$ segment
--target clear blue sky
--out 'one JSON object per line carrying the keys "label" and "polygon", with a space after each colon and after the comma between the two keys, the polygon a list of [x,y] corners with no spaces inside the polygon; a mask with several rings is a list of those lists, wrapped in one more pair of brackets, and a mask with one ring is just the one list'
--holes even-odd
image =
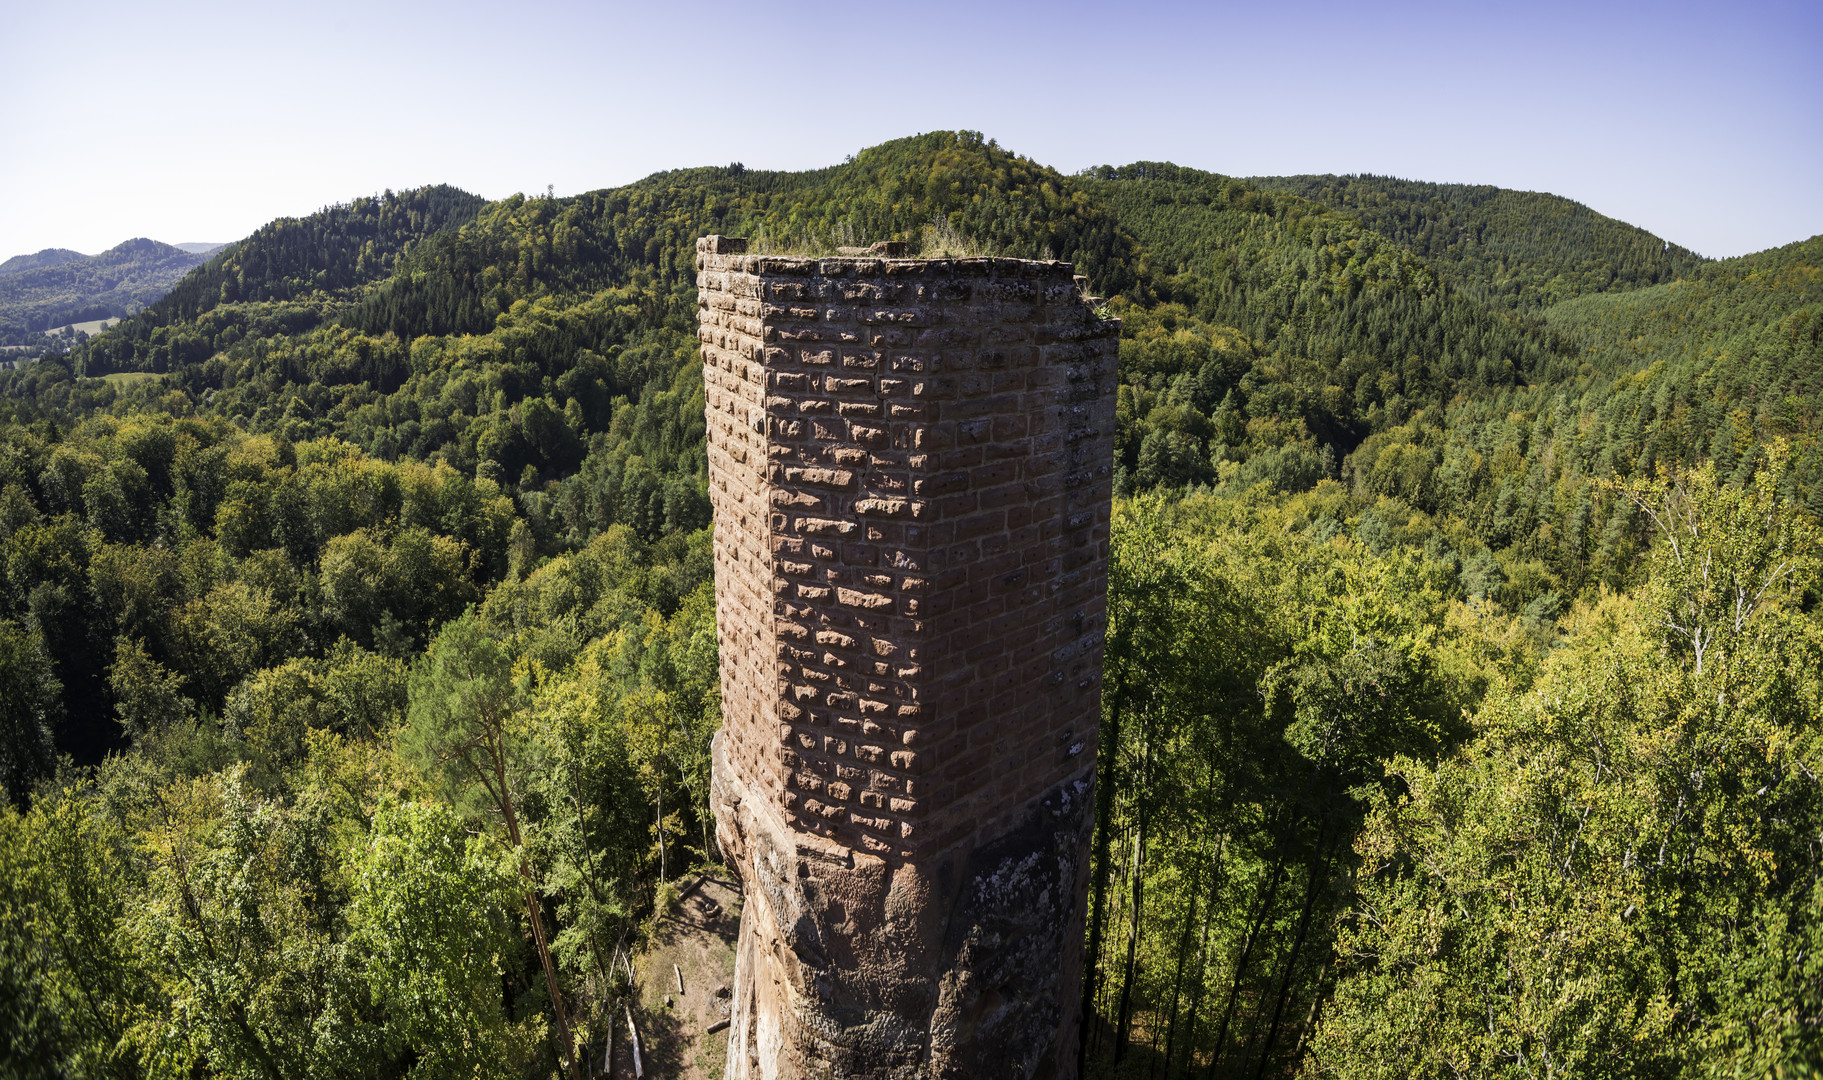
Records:
{"label": "clear blue sky", "polygon": [[1714,256],[1738,255],[1823,233],[1823,3],[1510,4],[1010,3],[527,3],[126,4],[0,0],[0,148],[0,257],[56,245],[93,253],[136,235],[176,242],[236,239],[268,220],[385,189],[446,181],[493,198],[554,185],[559,195],[626,183],[659,169],[740,160],[750,167],[794,169],[826,165],[879,141],[921,131],[968,127],[1066,173],[1097,164],[1163,159],[1235,175],[1360,171],[1555,192]]}

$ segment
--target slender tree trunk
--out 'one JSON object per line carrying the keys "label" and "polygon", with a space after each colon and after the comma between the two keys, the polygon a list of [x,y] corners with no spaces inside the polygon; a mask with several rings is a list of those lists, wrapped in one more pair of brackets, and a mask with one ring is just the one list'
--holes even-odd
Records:
{"label": "slender tree trunk", "polygon": [[1134,799],[1138,820],[1137,834],[1131,868],[1131,900],[1126,957],[1124,962],[1116,1034],[1114,1065],[1118,1068],[1131,1044],[1131,1030],[1134,987],[1137,981],[1137,948],[1142,931],[1144,891],[1146,873],[1145,860],[1152,814],[1146,800],[1153,784],[1152,759],[1154,742],[1151,736],[1150,723],[1142,723],[1143,754],[1140,780],[1136,786]]}
{"label": "slender tree trunk", "polygon": [[1275,861],[1267,891],[1253,920],[1232,973],[1230,990],[1214,1042],[1207,1076],[1213,1078],[1224,1049],[1243,978],[1265,921],[1274,903],[1284,868],[1283,849]]}
{"label": "slender tree trunk", "polygon": [[1196,920],[1196,913],[1200,894],[1201,880],[1199,875],[1191,891],[1191,907],[1185,918],[1177,954],[1177,963],[1172,982],[1171,1004],[1165,1031],[1165,1055],[1164,1059],[1165,1073],[1168,1078],[1178,1019],[1183,977],[1189,952],[1188,945],[1190,934]]}
{"label": "slender tree trunk", "polygon": [[[535,944],[545,975],[569,1068],[575,1080],[581,1080],[580,1070],[553,959],[550,953],[541,911],[541,905],[534,889],[528,889],[525,894],[526,905],[532,924]],[[530,879],[529,868],[522,860],[522,875]]]}
{"label": "slender tree trunk", "polygon": [[517,818],[515,804],[507,782],[504,745],[497,743],[489,748],[495,774],[500,804],[508,831],[509,838],[519,855],[519,871],[526,884],[525,899],[532,927],[536,949],[547,980],[547,985],[562,1041],[561,1045],[573,1080],[582,1080],[581,1069],[578,1061],[554,962],[550,953],[529,858],[526,854]]}
{"label": "slender tree trunk", "polygon": [[[598,910],[605,910],[606,906],[600,893],[597,879],[599,871],[587,837],[586,823],[578,796],[572,791],[571,800],[577,816],[577,833],[579,843],[583,851],[588,869],[585,882]],[[589,935],[591,953],[605,992],[607,977],[607,969],[602,959],[598,935],[592,928]],[[580,789],[579,780],[572,767],[572,781],[576,791]]]}
{"label": "slender tree trunk", "polygon": [[1120,745],[1121,715],[1120,702],[1116,700],[1102,729],[1098,752],[1091,886],[1088,938],[1086,946],[1076,1071],[1080,1076],[1085,1070],[1091,1031],[1096,1015],[1095,1003],[1098,990],[1100,960],[1106,916],[1112,801],[1114,790],[1115,765]]}
{"label": "slender tree trunk", "polygon": [[1157,1009],[1148,1010],[1152,1014],[1154,1022],[1148,1025],[1148,1036],[1146,1040],[1146,1045],[1149,1052],[1145,1075],[1146,1080],[1150,1080],[1155,1075],[1157,1060],[1157,1045],[1159,1036],[1158,1025],[1156,1024]]}
{"label": "slender tree trunk", "polygon": [[1307,937],[1315,900],[1322,883],[1328,879],[1329,860],[1324,853],[1330,817],[1327,813],[1321,817],[1315,855],[1309,869],[1309,878],[1296,934],[1287,958],[1272,1016],[1267,1031],[1255,1075],[1257,1080],[1263,1080],[1277,1036],[1301,949]]}
{"label": "slender tree trunk", "polygon": [[1130,1032],[1132,993],[1136,979],[1137,951],[1144,892],[1144,857],[1148,823],[1142,816],[1138,833],[1131,878],[1131,914],[1122,986],[1119,1004],[1114,1057],[1114,1066],[1118,1068],[1130,1043]]}
{"label": "slender tree trunk", "polygon": [[[1117,842],[1111,844],[1110,857],[1111,875],[1115,878],[1110,882],[1109,895],[1114,896],[1125,893],[1131,866],[1133,845],[1137,830],[1130,825],[1123,829]],[[1098,1016],[1113,1016],[1114,1009],[1110,1002],[1119,990],[1113,979],[1102,977],[1095,1005]],[[1122,906],[1107,915],[1106,936],[1111,939],[1118,938],[1121,928],[1125,925],[1126,907]],[[1113,1022],[1098,1025],[1091,1046],[1091,1053],[1101,1053],[1107,1038],[1114,1032]],[[1116,876],[1111,868],[1116,866],[1121,868]]]}
{"label": "slender tree trunk", "polygon": [[[1193,1068],[1196,1043],[1197,1022],[1206,988],[1208,943],[1208,936],[1219,885],[1219,866],[1217,860],[1219,856],[1212,854],[1210,872],[1211,876],[1208,900],[1204,907],[1204,915],[1199,937],[1195,986],[1187,1012],[1186,1050],[1184,1071],[1187,1076]],[[1170,1078],[1171,1055],[1168,1048],[1166,1067],[1166,1080]]]}
{"label": "slender tree trunk", "polygon": [[[695,785],[686,782],[686,787],[690,791],[693,811],[698,814],[703,843],[702,853],[706,862],[720,862],[720,853],[713,841],[711,823],[713,814],[706,795],[701,804],[697,805]],[[680,766],[680,777],[683,772]]]}
{"label": "slender tree trunk", "polygon": [[[1196,920],[1196,912],[1201,890],[1202,874],[1200,870],[1196,886],[1192,888],[1190,910],[1186,917],[1178,951],[1178,967],[1173,979],[1172,1002],[1168,1024],[1163,1069],[1165,1080],[1170,1080],[1177,1042],[1177,1028],[1190,931]],[[1198,933],[1197,968],[1197,992],[1193,993],[1189,1012],[1192,1042],[1203,977],[1203,961],[1209,919],[1208,912],[1214,905],[1216,883],[1219,877],[1219,856],[1223,837],[1214,829],[1214,814],[1205,817],[1206,832],[1215,838],[1209,852],[1207,872],[1210,889],[1209,901],[1204,907],[1203,923]],[[1205,806],[1214,804],[1215,761],[1212,755],[1207,761],[1207,772],[1203,792],[1203,802]]]}
{"label": "slender tree trunk", "polygon": [[1319,1014],[1323,998],[1323,985],[1331,970],[1327,964],[1319,968],[1317,983],[1313,990],[1312,1002],[1302,1026],[1292,1053],[1292,1064],[1295,1069],[1308,1042]]}

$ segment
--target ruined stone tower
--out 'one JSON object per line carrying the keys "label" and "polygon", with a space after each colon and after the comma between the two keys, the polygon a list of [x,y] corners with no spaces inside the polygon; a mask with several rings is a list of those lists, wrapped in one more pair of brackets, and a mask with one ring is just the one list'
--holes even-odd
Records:
{"label": "ruined stone tower", "polygon": [[1068,263],[1004,259],[792,258],[746,255],[744,242],[711,235],[698,242],[699,323],[706,389],[724,722],[714,750],[716,837],[746,886],[726,1075],[732,1078],[1068,1077],[1073,1076],[1106,596],[1117,323],[1099,318]]}

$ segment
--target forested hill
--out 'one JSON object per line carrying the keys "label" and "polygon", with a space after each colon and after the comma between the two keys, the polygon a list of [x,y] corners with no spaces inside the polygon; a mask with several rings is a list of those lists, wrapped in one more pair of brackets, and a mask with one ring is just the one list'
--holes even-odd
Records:
{"label": "forested hill", "polygon": [[1823,236],[1767,252],[1706,264],[1686,280],[1620,293],[1587,296],[1546,309],[1547,324],[1577,344],[1579,364],[1559,377],[1465,398],[1369,437],[1348,461],[1343,474],[1356,490],[1457,519],[1500,554],[1506,578],[1530,580],[1534,596],[1572,597],[1595,583],[1622,585],[1635,565],[1642,525],[1630,503],[1603,494],[1602,482],[1710,462],[1737,485],[1765,466],[1768,443],[1787,439],[1794,455],[1781,477],[1782,493],[1823,514],[1823,286]]}
{"label": "forested hill", "polygon": [[[1504,597],[1521,607],[1601,581],[1620,586],[1642,537],[1622,508],[1584,482],[1714,457],[1750,469],[1759,444],[1778,435],[1800,440],[1787,482],[1809,500],[1823,474],[1813,442],[1822,408],[1799,370],[1811,354],[1795,345],[1767,359],[1805,318],[1808,248],[1707,265],[1671,251],[1651,272],[1690,269],[1690,280],[1588,296],[1530,313],[1492,302],[1509,281],[1463,252],[1532,250],[1536,267],[1606,266],[1602,288],[1624,287],[1643,233],[1559,199],[1477,189],[1351,181],[1357,198],[1385,190],[1438,217],[1412,235],[1434,236],[1461,211],[1479,239],[1430,259],[1350,213],[1256,183],[1158,162],[1063,175],[972,133],[938,132],[869,147],[839,166],[795,174],[722,167],[667,171],[622,188],[557,199],[515,197],[490,204],[449,187],[394,193],[275,222],[212,258],[159,302],[71,356],[80,374],[160,373],[194,405],[256,434],[345,440],[378,459],[436,461],[518,485],[527,526],[543,550],[563,550],[618,522],[651,539],[706,522],[693,317],[692,242],[706,232],[746,235],[770,250],[823,251],[844,240],[964,238],[977,251],[1074,259],[1125,320],[1116,461],[1118,490],[1303,490],[1332,477],[1359,494],[1463,519],[1469,531],[1451,544],[1464,564],[1495,555]],[[116,392],[50,368],[13,377],[8,399],[21,416],[65,416],[77,401],[109,401]],[[1618,415],[1635,403],[1675,425]]]}
{"label": "forested hill", "polygon": [[33,254],[13,256],[0,263],[0,275],[12,274],[39,267],[56,265],[86,258],[82,253],[67,249],[50,248],[41,250]]}
{"label": "forested hill", "polygon": [[757,171],[734,166],[664,172],[623,188],[553,201],[515,197],[495,204],[469,225],[423,245],[345,321],[370,333],[424,334],[485,333],[517,299],[570,298],[644,279],[661,291],[693,288],[694,239],[710,231],[742,235],[779,250],[830,251],[839,231],[856,239],[919,239],[935,214],[987,251],[1014,256],[1071,258],[1106,291],[1131,287],[1137,273],[1132,245],[1106,210],[1085,199],[1070,179],[975,136],[936,133],[864,149],[844,165],[802,173]]}
{"label": "forested hill", "polygon": [[1707,260],[1684,248],[1561,196],[1478,185],[1428,183],[1365,174],[1253,178],[1261,187],[1294,194],[1351,214],[1365,226],[1404,246],[1477,295],[1510,309],[1532,311],[1585,294],[1620,291],[1662,283],[1686,276]]}
{"label": "forested hill", "polygon": [[[1134,346],[1122,356],[1133,385],[1132,428],[1123,431],[1121,461],[1138,487],[1212,482],[1234,465],[1246,482],[1266,476],[1254,457],[1291,454],[1293,444],[1346,457],[1367,434],[1462,395],[1549,379],[1573,355],[1573,345],[1540,321],[1491,308],[1403,248],[1341,213],[1242,181],[1162,162],[1092,170],[1079,181],[1094,203],[1107,206],[1142,251],[1141,285],[1129,291],[1135,313]],[[1236,332],[1253,357],[1245,370],[1212,369],[1192,341]],[[1180,437],[1212,439],[1206,455]],[[1196,413],[1209,413],[1214,429],[1196,424]]]}
{"label": "forested hill", "polygon": [[[209,356],[222,329],[234,339],[290,334],[316,326],[328,312],[344,307],[361,289],[389,275],[399,254],[414,241],[472,218],[486,200],[451,187],[442,185],[357,199],[302,218],[279,218],[237,244],[227,245],[140,314],[119,324],[76,362],[82,370],[163,370]],[[208,319],[220,307],[224,314]]]}
{"label": "forested hill", "polygon": [[[276,222],[212,259],[163,300],[74,355],[78,372],[169,372],[190,397],[256,431],[344,438],[381,457],[440,458],[467,472],[490,460],[508,477],[562,489],[538,527],[580,540],[597,520],[688,521],[700,502],[578,469],[623,396],[632,403],[660,384],[681,395],[673,441],[690,439],[691,243],[707,231],[749,236],[776,250],[827,250],[839,240],[924,239],[933,222],[983,251],[1074,259],[1126,319],[1117,461],[1122,492],[1209,485],[1238,490],[1261,480],[1294,491],[1328,476],[1435,511],[1514,498],[1448,464],[1445,432],[1491,439],[1475,416],[1504,417],[1513,401],[1563,401],[1564,421],[1616,405],[1583,389],[1654,361],[1674,344],[1664,318],[1630,341],[1583,334],[1590,326],[1683,285],[1641,285],[1646,279],[1687,272],[1726,281],[1737,261],[1714,265],[1563,199],[1488,189],[1361,179],[1310,181],[1312,193],[1369,206],[1346,211],[1252,182],[1156,162],[1063,175],[971,133],[932,133],[867,148],[842,165],[796,174],[731,166],[661,172],[629,186],[561,199],[515,197],[491,204],[445,187],[399,193]],[[1662,451],[1626,424],[1603,426],[1602,469],[1648,469]],[[1783,291],[1760,304],[1725,305],[1735,318],[1781,320],[1804,301]],[[1810,412],[1779,404],[1792,421],[1754,420],[1746,441],[1810,431]],[[1511,544],[1516,511],[1484,514],[1476,535],[1500,550]],[[1705,404],[1690,412],[1701,433],[1675,460],[1697,461],[1718,435]],[[1791,475],[1808,492],[1823,467],[1805,452]],[[1597,504],[1570,558],[1588,567],[1586,528],[1608,528]],[[1711,365],[1726,384],[1741,354],[1737,348]],[[1590,294],[1548,310],[1538,304],[1563,291]],[[1632,542],[1621,529],[1612,556],[1624,560]]]}
{"label": "forested hill", "polygon": [[0,344],[25,344],[42,331],[71,323],[124,316],[159,298],[202,261],[202,257],[156,241],[141,238],[127,241],[99,255],[60,259],[56,250],[9,260],[9,267],[24,259],[34,260],[33,264],[0,273]]}
{"label": "forested hill", "polygon": [[[1209,482],[1263,454],[1247,477],[1285,470],[1288,484],[1320,474],[1378,427],[1468,390],[1530,379],[1570,348],[1541,324],[1490,309],[1345,215],[1209,173],[1154,180],[1138,168],[1069,178],[975,136],[935,133],[865,149],[844,165],[806,173],[757,172],[736,166],[662,173],[625,188],[557,200],[512,198],[489,206],[471,220],[428,229],[388,276],[386,260],[286,241],[311,229],[336,233],[375,211],[365,203],[261,230],[74,359],[83,372],[174,371],[194,395],[220,391],[216,404],[257,425],[268,394],[278,394],[295,430],[356,435],[362,444],[475,462],[468,429],[367,411],[354,428],[290,401],[352,382],[415,401],[403,385],[467,336],[529,335],[538,343],[486,364],[488,392],[459,412],[476,421],[515,403],[544,379],[601,385],[608,397],[634,389],[624,381],[568,374],[641,333],[687,331],[693,237],[710,231],[744,234],[781,249],[827,249],[842,236],[921,240],[934,219],[984,252],[1071,258],[1103,293],[1120,294],[1131,315],[1136,380],[1120,460],[1136,486]],[[549,476],[558,456],[508,454],[511,474],[533,463]],[[554,409],[593,399],[559,388],[546,396]],[[1217,432],[1212,425],[1223,403],[1241,427]],[[1255,412],[1270,422],[1242,437]]]}
{"label": "forested hill", "polygon": [[1823,552],[1823,238],[1713,263],[1552,196],[1358,178],[1248,181],[1150,161],[1065,175],[970,132],[934,132],[866,148],[844,163],[801,174],[703,166],[571,197],[486,200],[444,186],[385,194],[270,224],[198,265],[166,297],[67,355],[0,374],[0,789],[0,1016],[21,1076],[548,1076],[603,1050],[611,1023],[675,1033],[675,1016],[627,985],[628,955],[676,895],[665,883],[712,857],[706,750],[720,717],[693,241],[706,232],[750,236],[759,251],[811,253],[888,238],[920,250],[1073,259],[1121,320],[1110,604],[1082,1032],[1088,1077],[1570,1075],[1790,1075],[1823,1053],[1822,829]]}

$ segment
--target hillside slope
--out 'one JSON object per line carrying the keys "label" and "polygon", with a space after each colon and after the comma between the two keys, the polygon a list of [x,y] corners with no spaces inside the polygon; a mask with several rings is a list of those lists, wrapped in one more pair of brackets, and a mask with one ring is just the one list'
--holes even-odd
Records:
{"label": "hillside slope", "polygon": [[1638,227],[1603,216],[1584,205],[1556,195],[1477,185],[1427,183],[1372,175],[1255,177],[1261,187],[1297,195],[1344,212],[1435,265],[1460,286],[1502,307],[1530,312],[1576,296],[1650,286],[1687,276],[1707,260]]}
{"label": "hillside slope", "polygon": [[14,274],[41,267],[57,265],[87,258],[82,253],[67,249],[47,248],[32,254],[13,256],[0,263],[0,275]]}
{"label": "hillside slope", "polygon": [[[1691,320],[1731,319],[1727,335],[1767,335],[1806,305],[1803,249],[1713,264],[1557,197],[1353,177],[1302,186],[1366,209],[1341,210],[1255,182],[1145,161],[1067,177],[972,133],[933,132],[868,148],[844,164],[797,174],[711,167],[660,173],[626,187],[558,199],[481,200],[447,188],[422,189],[274,223],[214,258],[159,302],[74,355],[79,372],[169,371],[192,398],[251,430],[299,440],[334,434],[380,457],[437,460],[521,482],[541,544],[576,544],[615,521],[654,537],[703,520],[698,373],[693,362],[691,244],[703,232],[745,235],[778,250],[828,250],[837,240],[922,239],[933,221],[985,251],[1074,259],[1125,319],[1117,447],[1120,491],[1207,485],[1237,491],[1262,481],[1287,492],[1340,476],[1359,494],[1464,518],[1479,541],[1537,567],[1527,597],[1623,573],[1637,538],[1599,493],[1561,494],[1556,485],[1718,454],[1740,467],[1743,449],[1780,434],[1807,439],[1815,425],[1801,378],[1764,403],[1763,350],[1724,349],[1708,330],[1707,399],[1664,391],[1682,426],[1591,420],[1622,407],[1635,368],[1690,367]],[[1575,468],[1532,429],[1546,409],[1590,448]],[[1552,473],[1516,488],[1491,465],[1508,444],[1519,459],[1549,456]],[[1754,420],[1728,420],[1734,453],[1722,451],[1718,387],[1749,396]],[[1793,478],[1809,494],[1823,470],[1804,442]],[[1581,298],[1523,311],[1564,290]]]}
{"label": "hillside slope", "polygon": [[0,344],[27,344],[32,334],[66,324],[127,315],[164,295],[177,281],[202,262],[202,258],[166,244],[141,238],[130,240],[100,255],[44,262],[0,276]]}
{"label": "hillside slope", "polygon": [[[1123,425],[1122,462],[1139,485],[1213,481],[1230,462],[1242,483],[1279,478],[1277,468],[1252,465],[1290,452],[1289,434],[1309,452],[1345,456],[1366,436],[1459,396],[1533,381],[1569,362],[1570,344],[1539,321],[1496,310],[1452,283],[1429,264],[1349,217],[1298,197],[1264,190],[1251,183],[1162,162],[1092,170],[1080,181],[1095,203],[1107,206],[1144,254],[1148,291],[1136,302],[1164,301],[1154,312],[1169,317],[1179,308],[1203,326],[1239,329],[1206,334],[1243,337],[1255,359],[1230,379],[1219,378],[1175,324],[1167,336],[1152,333],[1149,315],[1137,312],[1129,331],[1136,341],[1123,352],[1123,379],[1133,386],[1129,425]],[[1193,422],[1198,412],[1210,418],[1207,428]],[[1318,476],[1305,467],[1304,485]]]}
{"label": "hillside slope", "polygon": [[[210,354],[216,344],[212,333],[198,333],[197,325],[222,308],[213,323],[233,327],[233,338],[279,336],[312,327],[363,289],[390,273],[396,259],[411,243],[473,216],[486,200],[447,185],[357,199],[303,218],[280,218],[209,258],[166,293],[146,311],[121,323],[77,360],[80,369],[94,374],[138,370],[164,371]],[[260,322],[245,322],[256,309]]]}
{"label": "hillside slope", "polygon": [[[654,379],[692,396],[693,239],[709,231],[751,236],[764,247],[827,251],[839,238],[921,240],[933,222],[985,252],[1072,259],[1129,319],[1121,446],[1124,488],[1267,479],[1282,487],[1305,486],[1326,474],[1367,435],[1480,386],[1505,386],[1568,362],[1568,346],[1540,323],[1493,310],[1345,215],[1214,174],[1149,165],[1068,178],[971,133],[938,132],[867,148],[843,165],[802,173],[757,172],[736,166],[664,172],[624,188],[555,200],[512,197],[400,246],[396,264],[346,251],[325,262],[319,244],[286,245],[291,233],[342,228],[323,216],[262,230],[76,357],[82,372],[174,371],[192,394],[256,430],[285,430],[293,439],[334,433],[382,455],[443,456],[464,470],[493,459],[506,474],[573,483],[584,445],[607,426],[616,396],[634,403]],[[571,438],[558,438],[544,419],[572,415]]]}
{"label": "hillside slope", "polygon": [[1459,517],[1486,543],[1505,552],[1506,565],[1541,582],[1534,590],[1571,596],[1595,581],[1618,585],[1629,580],[1649,532],[1630,506],[1595,481],[1652,475],[1656,470],[1713,461],[1725,479],[1741,484],[1766,462],[1766,445],[1783,439],[1793,451],[1785,492],[1823,512],[1823,236],[1784,247],[1704,265],[1688,279],[1611,295],[1593,295],[1560,303],[1545,312],[1550,327],[1577,343],[1580,363],[1557,378],[1464,399],[1368,439],[1346,464],[1344,474],[1363,495],[1394,497],[1415,508]]}

